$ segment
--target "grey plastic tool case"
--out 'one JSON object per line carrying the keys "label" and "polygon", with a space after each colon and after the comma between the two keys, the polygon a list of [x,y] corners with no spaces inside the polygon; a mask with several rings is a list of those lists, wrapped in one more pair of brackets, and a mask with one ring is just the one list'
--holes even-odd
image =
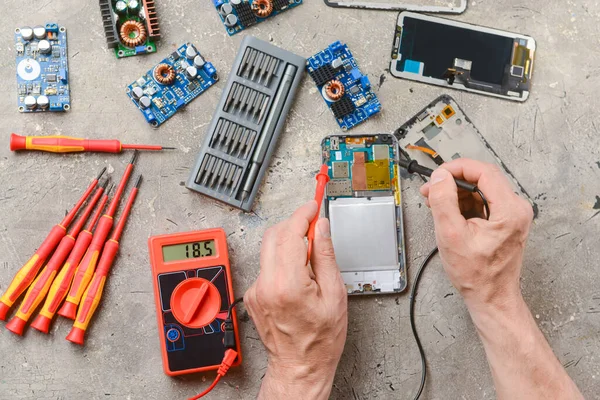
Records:
{"label": "grey plastic tool case", "polygon": [[217,109],[214,115],[198,157],[186,183],[186,187],[246,211],[250,211],[264,175],[269,165],[271,157],[305,69],[306,59],[253,37],[246,37],[241,45]]}

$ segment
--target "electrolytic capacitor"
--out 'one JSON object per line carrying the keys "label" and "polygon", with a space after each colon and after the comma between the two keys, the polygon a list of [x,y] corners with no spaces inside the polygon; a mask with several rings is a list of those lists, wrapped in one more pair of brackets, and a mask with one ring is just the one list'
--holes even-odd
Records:
{"label": "electrolytic capacitor", "polygon": [[132,91],[132,95],[134,99],[140,99],[143,95],[144,93],[142,88],[138,86],[136,87],[134,87]]}
{"label": "electrolytic capacitor", "polygon": [[33,28],[33,32],[35,37],[40,40],[45,38],[46,36],[46,29],[42,26],[38,25]]}
{"label": "electrolytic capacitor", "polygon": [[193,63],[196,68],[200,69],[205,65],[205,61],[201,55],[197,55],[194,59]]}
{"label": "electrolytic capacitor", "polygon": [[38,51],[42,54],[47,54],[51,53],[52,49],[52,47],[49,41],[47,40],[40,40],[38,44]]}
{"label": "electrolytic capacitor", "polygon": [[233,12],[233,8],[231,4],[229,3],[225,3],[221,6],[220,11],[221,15],[224,17],[225,17]]}
{"label": "electrolytic capacitor", "polygon": [[228,27],[233,27],[237,25],[238,23],[238,17],[234,14],[229,14],[225,19],[224,24]]}
{"label": "electrolytic capacitor", "polygon": [[23,39],[28,41],[32,39],[33,39],[34,35],[33,29],[28,26],[26,26],[19,29],[20,33]]}
{"label": "electrolytic capacitor", "polygon": [[194,59],[197,54],[197,52],[195,48],[191,45],[188,45],[187,49],[186,50],[186,58],[191,60]]}
{"label": "electrolytic capacitor", "polygon": [[129,0],[128,6],[129,14],[132,15],[136,15],[140,10],[140,2],[137,0]]}
{"label": "electrolytic capacitor", "polygon": [[186,71],[186,75],[190,80],[196,78],[198,74],[198,72],[197,68],[193,66],[190,66],[186,68],[185,73]]}
{"label": "electrolytic capacitor", "polygon": [[38,97],[36,103],[37,101],[37,106],[41,108],[41,109],[45,109],[48,108],[49,104],[49,99],[47,96],[43,95],[42,95]]}
{"label": "electrolytic capacitor", "polygon": [[35,109],[37,105],[37,103],[35,97],[31,96],[26,96],[24,100],[24,102],[25,106],[29,109]]}
{"label": "electrolytic capacitor", "polygon": [[127,11],[127,4],[125,1],[121,0],[120,0],[116,2],[115,6],[115,10],[117,14],[122,15],[126,15]]}
{"label": "electrolytic capacitor", "polygon": [[142,108],[145,109],[149,108],[151,104],[151,102],[150,98],[146,96],[142,96],[139,100],[139,103]]}

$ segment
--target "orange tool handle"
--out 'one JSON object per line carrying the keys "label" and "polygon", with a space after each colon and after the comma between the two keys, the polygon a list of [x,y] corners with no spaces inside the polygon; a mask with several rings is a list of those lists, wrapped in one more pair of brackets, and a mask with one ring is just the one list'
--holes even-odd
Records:
{"label": "orange tool handle", "polygon": [[[88,327],[92,317],[100,302],[107,277],[105,273],[101,274],[97,270],[85,292],[71,331],[66,338],[68,340],[79,345],[83,345],[85,332]],[[119,246],[118,242],[110,240],[106,243],[103,251],[101,263],[104,270],[108,271],[116,256]]]}
{"label": "orange tool handle", "polygon": [[29,288],[21,305],[14,317],[6,326],[7,329],[21,336],[26,323],[37,308],[46,295],[56,275],[58,270],[69,255],[75,243],[75,239],[72,236],[68,235],[61,240],[52,257],[48,263]]}
{"label": "orange tool handle", "polygon": [[60,305],[65,298],[78,265],[84,255],[92,240],[92,233],[84,229],[78,236],[74,246],[65,263],[49,288],[48,295],[43,306],[38,315],[31,325],[33,328],[45,333],[49,333],[50,324]]}
{"label": "orange tool handle", "polygon": [[113,264],[119,249],[119,239],[136,197],[141,180],[141,175],[137,181],[128,199],[122,215],[116,227],[111,239],[107,241],[103,248],[102,255],[95,273],[90,283],[85,292],[81,301],[73,327],[66,339],[77,344],[83,345],[85,332],[89,325],[89,323],[99,304],[103,293],[103,289],[109,272]]}
{"label": "orange tool handle", "polygon": [[86,207],[72,227],[69,233],[72,237],[76,238],[83,228],[89,217],[92,213],[98,201],[102,196],[105,189],[105,185],[109,182],[107,180],[103,185],[97,189],[92,198],[88,203]]}
{"label": "orange tool handle", "polygon": [[91,231],[98,220],[108,200],[108,195],[105,193],[100,203],[89,222],[87,229],[79,233],[74,246],[65,263],[52,283],[45,302],[37,317],[30,326],[44,333],[48,333],[52,319],[66,296],[77,268],[92,241],[93,235]]}
{"label": "orange tool handle", "polygon": [[318,208],[317,212],[310,224],[307,236],[308,240],[308,248],[307,263],[310,262],[312,252],[312,248],[315,234],[316,224],[320,216],[320,213],[325,191],[326,186],[330,179],[328,173],[328,166],[325,164],[321,166],[320,172],[316,175],[317,184],[315,198],[316,203],[317,201]]}
{"label": "orange tool handle", "polygon": [[[109,208],[106,214],[111,217],[115,214],[121,197],[124,191],[132,172],[137,156],[138,152],[136,150],[130,162],[127,166],[121,179],[114,196],[109,206]],[[103,239],[106,240],[106,238]]]}
{"label": "orange tool handle", "polygon": [[94,140],[77,138],[65,136],[21,136],[13,133],[10,140],[10,147],[11,151],[29,150],[33,150],[58,153],[83,152],[96,152],[119,153],[123,149],[120,140]]}
{"label": "orange tool handle", "polygon": [[107,215],[103,215],[100,219],[91,243],[77,269],[65,302],[57,314],[70,319],[75,319],[77,307],[83,295],[85,290],[93,276],[99,257],[101,251],[108,236],[113,224],[113,218]]}
{"label": "orange tool handle", "polygon": [[21,269],[17,273],[6,291],[0,299],[0,320],[5,320],[9,309],[20,296],[29,286],[33,281],[46,259],[66,234],[66,228],[60,225],[55,225],[51,231],[37,251]]}

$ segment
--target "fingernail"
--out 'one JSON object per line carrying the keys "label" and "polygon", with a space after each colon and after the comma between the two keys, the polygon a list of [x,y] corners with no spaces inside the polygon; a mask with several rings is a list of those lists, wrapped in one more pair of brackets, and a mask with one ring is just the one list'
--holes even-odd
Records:
{"label": "fingernail", "polygon": [[437,168],[433,173],[431,177],[431,182],[430,180],[431,185],[434,185],[443,181],[450,175],[449,171],[443,168]]}
{"label": "fingernail", "polygon": [[323,218],[318,221],[317,226],[319,233],[322,238],[328,239],[331,237],[329,220],[327,218]]}

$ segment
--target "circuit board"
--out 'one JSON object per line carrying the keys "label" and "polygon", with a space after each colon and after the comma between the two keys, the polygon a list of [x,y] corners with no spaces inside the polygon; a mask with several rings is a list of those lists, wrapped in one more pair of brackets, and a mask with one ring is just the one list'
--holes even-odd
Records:
{"label": "circuit board", "polygon": [[213,64],[205,60],[194,45],[188,43],[183,45],[137,80],[128,86],[127,93],[134,103],[142,112],[148,123],[156,128],[182,108],[204,92],[218,81],[217,72]]}
{"label": "circuit board", "polygon": [[307,70],[315,82],[323,98],[333,114],[342,130],[346,131],[361,123],[381,111],[381,104],[373,91],[368,77],[362,74],[354,57],[346,45],[337,41],[324,50],[316,54],[307,60]]}
{"label": "circuit board", "polygon": [[129,57],[141,54],[152,53],[156,52],[156,42],[160,40],[160,32],[154,0],[99,0],[102,20],[108,47],[114,49],[117,58]]}
{"label": "circuit board", "polygon": [[283,12],[302,4],[302,0],[212,0],[221,20],[230,36],[234,35],[249,27],[274,17]]}
{"label": "circuit board", "polygon": [[380,135],[381,136],[354,137],[350,136],[343,138],[335,136],[325,139],[324,146],[324,158],[329,168],[330,181],[327,186],[327,194],[329,201],[341,197],[366,197],[370,195],[383,195],[387,192],[391,195],[398,195],[396,202],[400,204],[399,176],[397,166],[394,161],[397,157],[397,153],[390,136]]}
{"label": "circuit board", "polygon": [[322,143],[322,162],[328,166],[329,181],[326,190],[325,206],[326,214],[330,221],[331,236],[336,253],[336,257],[348,294],[355,295],[382,293],[396,293],[406,289],[406,263],[403,221],[401,198],[401,185],[398,167],[399,148],[396,138],[388,134],[356,136],[329,136]]}
{"label": "circuit board", "polygon": [[70,109],[70,97],[68,68],[66,28],[55,23],[48,23],[44,26],[37,26],[33,28],[26,26],[15,29],[15,44],[17,73],[18,111],[25,113],[33,112],[60,111],[66,111]]}

